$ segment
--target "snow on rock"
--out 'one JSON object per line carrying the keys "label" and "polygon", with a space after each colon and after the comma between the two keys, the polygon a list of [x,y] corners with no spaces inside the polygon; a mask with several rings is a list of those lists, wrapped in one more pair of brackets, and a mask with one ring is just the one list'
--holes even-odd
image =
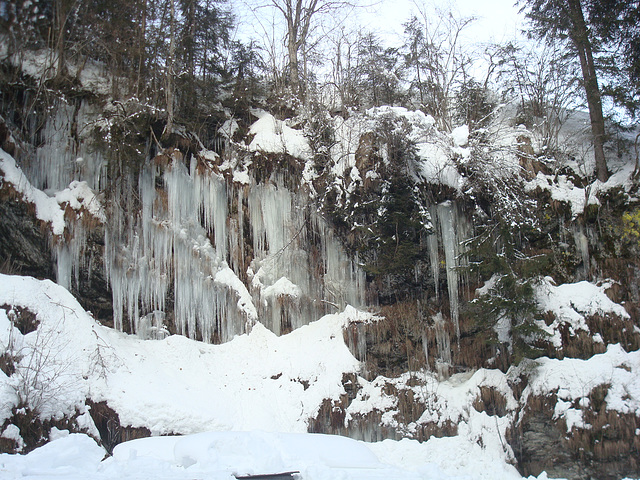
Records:
{"label": "snow on rock", "polygon": [[418,154],[421,160],[419,174],[423,179],[429,182],[448,186],[456,190],[460,191],[464,184],[464,180],[456,168],[451,159],[449,148],[447,146],[437,143],[431,143],[425,142],[418,144]]}
{"label": "snow on rock", "polygon": [[13,424],[10,424],[1,432],[0,437],[12,440],[16,443],[18,452],[24,448],[24,441],[20,434],[20,430],[19,427]]}
{"label": "snow on rock", "polygon": [[601,190],[601,183],[597,181],[587,188],[582,188],[576,187],[566,175],[546,175],[539,171],[537,176],[525,185],[525,191],[532,192],[538,188],[549,191],[552,199],[570,204],[573,217],[583,213],[585,208],[589,205],[600,205],[597,195]]}
{"label": "snow on rock", "polygon": [[[472,444],[481,440],[486,449],[492,451],[499,451],[503,461],[512,461],[513,454],[508,446],[501,441],[510,423],[510,413],[502,417],[492,417],[471,407],[480,395],[480,387],[492,388],[505,398],[507,412],[513,412],[518,405],[503,373],[497,370],[480,369],[474,373],[457,374],[444,381],[438,381],[437,375],[432,372],[420,372],[408,373],[396,378],[377,377],[372,383],[360,378],[363,387],[347,410],[346,423],[376,411],[382,413],[381,423],[402,433],[412,435],[420,425],[431,424],[442,426],[449,422],[458,426],[458,435]],[[414,402],[425,405],[425,411],[418,420],[408,425],[402,425],[396,420],[399,412],[398,395],[389,395],[387,391],[405,391],[412,390]]]}
{"label": "snow on rock", "polygon": [[227,265],[224,265],[216,272],[214,280],[217,284],[229,287],[233,291],[236,293],[239,298],[237,304],[239,310],[244,313],[251,322],[257,321],[257,311],[253,303],[251,295],[244,284]]}
{"label": "snow on rock", "polygon": [[538,321],[538,326],[550,334],[549,340],[559,349],[562,345],[561,335],[559,331],[559,325],[567,324],[571,333],[575,334],[579,330],[590,332],[584,316],[613,314],[625,318],[630,317],[623,307],[610,300],[605,291],[611,286],[611,282],[605,282],[599,286],[586,281],[555,286],[552,278],[546,276],[536,288],[536,296],[538,304],[542,311],[554,313],[555,319],[548,327],[544,321]]}
{"label": "snow on rock", "polygon": [[250,185],[251,183],[251,178],[247,170],[238,171],[236,170],[233,174],[233,182],[245,185]]}
{"label": "snow on rock", "polygon": [[294,129],[288,126],[284,122],[261,110],[252,110],[253,114],[259,118],[250,128],[248,134],[254,136],[248,147],[250,151],[260,151],[269,153],[288,154],[301,159],[309,159],[311,156],[311,151],[307,140],[302,131]]}
{"label": "snow on rock", "polygon": [[300,288],[285,277],[282,277],[272,285],[271,285],[263,289],[262,294],[265,298],[269,298],[287,296],[294,298],[298,298],[300,296],[301,292]]}
{"label": "snow on rock", "polygon": [[[593,388],[602,385],[608,386],[605,400],[607,409],[640,416],[640,351],[627,352],[619,345],[609,345],[605,353],[595,355],[587,360],[568,358],[562,360],[545,358],[538,359],[533,363],[536,367],[535,375],[531,376],[523,394],[525,399],[528,395],[546,395],[551,392],[556,392],[559,404],[555,408],[556,415],[567,419],[567,426],[580,425],[581,420],[571,406],[578,405],[582,407],[588,406],[589,395]],[[532,364],[528,363],[524,368],[531,368]]]}
{"label": "snow on rock", "polygon": [[55,194],[56,201],[61,205],[67,204],[73,209],[77,211],[84,209],[97,219],[104,223],[106,220],[104,209],[98,198],[85,181],[71,181],[69,187]]}
{"label": "snow on rock", "polygon": [[16,164],[12,156],[0,149],[0,171],[2,174],[2,183],[9,183],[16,191],[22,195],[24,201],[34,205],[37,219],[50,223],[52,230],[55,235],[60,235],[64,233],[65,223],[63,211],[55,198],[50,197],[42,191],[32,186],[22,171]]}
{"label": "snow on rock", "polygon": [[53,198],[32,185],[19,167],[12,156],[0,149],[0,186],[6,182],[17,192],[22,195],[24,201],[33,205],[38,219],[51,224],[52,232],[56,235],[62,235],[65,230],[64,208],[65,204],[77,211],[85,210],[101,222],[106,220],[103,207],[97,197],[86,182],[72,181],[68,188],[56,193]]}
{"label": "snow on rock", "polygon": [[[27,277],[0,275],[0,304],[22,306],[37,314],[39,329],[23,336],[13,331],[17,344],[27,356],[36,348],[56,365],[63,366],[58,383],[46,383],[55,390],[39,407],[50,416],[73,413],[77,407],[86,418],[85,398],[104,401],[119,414],[122,425],[147,426],[155,435],[172,433],[199,434],[195,436],[152,438],[119,445],[113,458],[100,462],[104,453],[89,437],[56,432],[56,440],[24,457],[0,455],[0,469],[14,476],[63,475],[68,478],[150,478],[162,473],[162,478],[231,478],[231,473],[272,473],[286,469],[300,470],[306,480],[348,479],[495,478],[520,478],[511,463],[513,454],[504,439],[517,404],[507,382],[509,374],[483,369],[467,374],[458,374],[441,383],[431,372],[414,372],[395,379],[358,380],[364,386],[347,411],[347,420],[374,410],[383,411],[382,422],[402,430],[395,419],[398,397],[385,396],[385,385],[392,384],[397,390],[412,389],[415,400],[427,406],[421,419],[405,427],[408,433],[420,423],[453,421],[458,427],[457,437],[432,439],[422,444],[408,440],[367,444],[339,437],[307,435],[307,420],[316,416],[324,399],[338,400],[344,394],[343,373],[358,373],[360,365],[344,344],[343,328],[350,323],[372,321],[373,316],[350,307],[279,337],[258,323],[247,333],[221,345],[209,345],[176,335],[160,340],[145,340],[98,325],[65,289],[56,284]],[[592,386],[608,384],[607,408],[640,415],[640,352],[627,353],[618,346],[610,346],[606,353],[587,360],[538,360],[524,397],[556,391],[561,402],[555,411],[572,426],[581,426],[578,405],[585,405]],[[493,388],[506,399],[505,416],[491,416],[472,407],[482,387]],[[10,409],[0,410],[6,419],[17,400],[11,396],[12,381],[22,368],[20,362],[13,376],[0,375],[0,392]],[[11,327],[5,309],[0,309],[0,339],[6,339]],[[614,308],[603,299],[580,305],[580,309]]]}

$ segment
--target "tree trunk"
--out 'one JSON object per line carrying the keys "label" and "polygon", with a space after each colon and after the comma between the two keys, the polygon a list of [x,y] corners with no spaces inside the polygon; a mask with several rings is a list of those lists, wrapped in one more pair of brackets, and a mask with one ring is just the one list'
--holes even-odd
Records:
{"label": "tree trunk", "polygon": [[590,117],[594,148],[596,175],[597,179],[603,182],[607,182],[609,175],[604,151],[605,125],[600,94],[593,57],[592,49],[588,34],[588,30],[584,18],[580,0],[568,0],[569,10],[572,20],[572,28],[570,32],[571,39],[578,52],[583,76],[584,85]]}
{"label": "tree trunk", "polygon": [[146,34],[147,10],[147,1],[143,0],[139,5],[141,9],[140,16],[140,23],[138,27],[138,41],[137,56],[138,66],[136,84],[135,88],[136,96],[140,96],[140,91],[142,84],[142,80],[143,66],[145,62]]}
{"label": "tree trunk", "polygon": [[288,48],[289,64],[289,75],[290,85],[292,90],[294,94],[300,94],[299,73],[298,50],[295,40],[292,40],[292,35],[290,31],[289,36]]}
{"label": "tree trunk", "polygon": [[55,50],[57,54],[56,77],[61,78],[67,75],[65,56],[66,30],[66,25],[72,6],[69,2],[60,0],[60,1],[55,2],[56,32],[55,39]]}
{"label": "tree trunk", "polygon": [[175,32],[176,26],[175,7],[174,0],[170,0],[170,40],[169,51],[167,60],[166,83],[166,90],[167,122],[162,137],[166,138],[172,133],[174,116],[174,78],[175,46]]}

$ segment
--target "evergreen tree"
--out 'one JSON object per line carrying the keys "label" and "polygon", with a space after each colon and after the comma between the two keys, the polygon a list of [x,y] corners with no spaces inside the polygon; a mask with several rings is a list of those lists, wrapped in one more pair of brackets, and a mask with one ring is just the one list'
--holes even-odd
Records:
{"label": "evergreen tree", "polygon": [[603,46],[604,38],[596,36],[597,32],[593,28],[593,17],[589,16],[589,11],[593,0],[524,0],[524,9],[531,24],[530,36],[553,43],[557,41],[570,44],[575,55],[579,58],[582,74],[583,84],[590,116],[596,167],[596,175],[599,180],[605,182],[608,178],[608,173],[606,159],[604,151],[605,127],[600,88],[598,82],[598,74],[594,53],[598,53]]}
{"label": "evergreen tree", "polygon": [[619,105],[625,107],[630,116],[636,118],[640,110],[640,2],[625,0],[599,0],[588,3],[590,25],[596,36],[607,46],[611,53],[606,58],[603,67],[605,78],[602,88],[603,94],[609,96]]}

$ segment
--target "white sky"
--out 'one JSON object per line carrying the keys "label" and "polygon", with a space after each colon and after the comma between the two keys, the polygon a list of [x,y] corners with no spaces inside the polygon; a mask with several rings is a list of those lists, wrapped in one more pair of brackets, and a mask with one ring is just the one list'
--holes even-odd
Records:
{"label": "white sky", "polygon": [[403,24],[414,14],[418,13],[417,5],[427,5],[427,10],[434,10],[433,6],[445,10],[450,10],[462,17],[474,16],[478,19],[466,30],[466,35],[469,40],[479,43],[492,42],[500,43],[515,38],[522,27],[522,16],[518,14],[518,7],[514,6],[515,0],[466,0],[448,1],[436,0],[424,2],[420,0],[382,0],[379,5],[367,9],[371,13],[360,13],[364,26],[377,31],[382,35],[397,36],[403,33]]}
{"label": "white sky", "polygon": [[[475,16],[477,20],[465,30],[465,39],[470,43],[502,43],[518,37],[523,25],[523,18],[518,12],[518,7],[514,6],[515,0],[358,0],[354,1],[359,4],[373,4],[373,6],[358,8],[348,14],[344,24],[345,29],[354,31],[361,27],[366,31],[372,31],[390,43],[398,43],[404,31],[403,24],[414,14],[418,13],[417,5],[426,6],[426,11],[432,11],[437,8],[446,11],[451,11],[459,17]],[[269,30],[272,18],[279,20],[279,14],[274,16],[273,9],[267,8],[258,9],[261,22],[251,13],[247,5],[268,5],[270,0],[241,0],[231,2],[232,7],[240,23],[240,37],[252,37],[262,41],[266,38],[265,27]]]}

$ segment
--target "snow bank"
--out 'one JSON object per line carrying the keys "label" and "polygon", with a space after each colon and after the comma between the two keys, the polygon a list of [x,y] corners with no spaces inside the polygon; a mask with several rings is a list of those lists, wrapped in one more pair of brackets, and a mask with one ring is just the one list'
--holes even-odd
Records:
{"label": "snow bank", "polygon": [[254,136],[249,145],[249,151],[260,151],[270,153],[285,154],[289,154],[297,158],[306,160],[311,158],[311,151],[307,141],[302,131],[293,129],[266,112],[259,110],[254,110],[253,114],[259,118],[250,128],[248,134]]}
{"label": "snow bank", "polygon": [[553,312],[555,318],[552,324],[548,325],[542,320],[537,322],[538,326],[550,335],[549,340],[557,348],[563,347],[559,329],[560,325],[568,325],[571,335],[580,330],[590,333],[585,317],[596,315],[616,315],[623,318],[628,318],[629,316],[624,307],[610,300],[605,291],[611,286],[611,282],[605,282],[599,286],[586,281],[555,286],[552,277],[546,277],[536,288],[536,299],[541,310],[547,312]]}
{"label": "snow bank", "polygon": [[[90,397],[96,402],[105,401],[119,414],[122,425],[147,426],[155,434],[200,432],[204,430],[253,430],[306,432],[308,418],[315,416],[324,399],[337,399],[343,392],[342,374],[358,372],[359,364],[345,345],[342,330],[345,323],[359,318],[358,312],[351,307],[340,314],[330,315],[279,338],[260,324],[255,325],[250,334],[239,336],[224,345],[208,345],[180,336],[173,336],[160,340],[144,340],[103,327],[93,320],[64,288],[49,281],[39,281],[32,278],[0,275],[0,303],[25,307],[38,315],[40,326],[37,331],[19,338],[33,351],[43,351],[59,367],[56,388],[41,408],[52,416],[73,412],[75,407],[84,408],[84,399]],[[5,375],[0,381],[0,392],[9,405],[2,411],[6,419],[16,401]],[[0,310],[0,331],[7,331],[9,324],[4,310]]]}
{"label": "snow bank", "polygon": [[0,455],[0,472],[12,478],[38,478],[43,480],[57,478],[71,480],[91,478],[98,480],[155,478],[182,480],[197,478],[207,478],[213,480],[235,480],[234,475],[265,474],[296,470],[304,480],[441,480],[456,479],[475,480],[500,478],[506,480],[521,479],[514,467],[500,462],[498,458],[488,456],[479,445],[465,443],[455,438],[434,438],[422,444],[410,440],[394,441],[388,440],[375,444],[368,444],[337,436],[313,434],[291,434],[256,432],[207,432],[188,436],[157,437],[134,440],[117,446],[112,457],[100,462],[104,452],[91,438],[79,434],[63,437],[25,456]]}
{"label": "snow bank", "polygon": [[104,210],[98,199],[86,182],[72,181],[68,188],[56,193],[52,198],[44,192],[34,187],[29,181],[15,161],[12,156],[0,149],[0,188],[5,181],[17,192],[22,195],[24,201],[33,205],[38,219],[51,224],[52,232],[56,235],[63,235],[65,228],[64,209],[66,205],[77,211],[85,210],[101,222],[106,220]]}

